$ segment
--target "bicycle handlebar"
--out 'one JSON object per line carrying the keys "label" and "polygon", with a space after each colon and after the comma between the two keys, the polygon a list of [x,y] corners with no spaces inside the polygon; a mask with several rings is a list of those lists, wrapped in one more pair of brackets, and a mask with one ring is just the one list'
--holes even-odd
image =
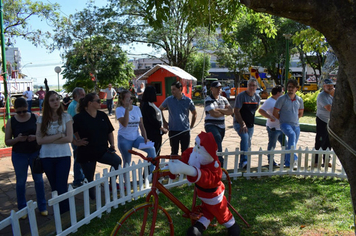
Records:
{"label": "bicycle handlebar", "polygon": [[133,150],[128,150],[129,153],[140,156],[143,159],[147,161],[152,163],[154,161],[158,161],[160,159],[181,159],[181,156],[177,155],[170,155],[158,156],[154,158],[150,157],[146,157],[142,154]]}

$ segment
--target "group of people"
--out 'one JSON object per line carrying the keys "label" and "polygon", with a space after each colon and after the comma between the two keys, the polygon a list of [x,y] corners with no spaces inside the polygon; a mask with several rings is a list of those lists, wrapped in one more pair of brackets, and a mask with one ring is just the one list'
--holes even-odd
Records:
{"label": "group of people", "polygon": [[[239,148],[243,151],[247,151],[251,146],[251,142],[254,130],[254,122],[256,110],[263,116],[267,118],[266,127],[268,134],[268,150],[275,149],[277,141],[288,150],[293,147],[296,148],[300,133],[299,120],[303,115],[304,109],[304,104],[302,98],[296,95],[299,86],[297,81],[292,79],[287,82],[287,93],[283,94],[283,88],[279,85],[274,87],[271,92],[272,96],[266,100],[259,109],[260,97],[256,94],[257,84],[257,80],[253,78],[248,81],[247,90],[237,95],[235,102],[234,109],[232,109],[227,99],[220,95],[221,91],[221,85],[217,80],[211,84],[211,95],[205,99],[205,130],[212,133],[218,146],[218,152],[222,151],[222,143],[225,131],[224,117],[233,113],[234,119],[233,126],[241,139]],[[334,82],[330,79],[325,79],[322,92],[318,95],[317,102],[317,110],[316,119],[317,129],[315,145],[315,149],[319,150],[321,148],[324,150],[331,147],[328,136],[327,127],[327,123],[330,118],[330,113],[335,89]],[[240,155],[239,168],[245,169],[247,165],[247,155]],[[285,154],[284,167],[290,167],[290,154]],[[279,166],[269,154],[268,156],[268,163],[273,162],[273,166]],[[323,156],[323,165],[332,166]],[[316,154],[314,166],[318,166],[319,158]],[[294,155],[294,164],[293,168],[296,168],[297,155]],[[219,157],[222,167],[224,159]]]}
{"label": "group of people", "polygon": [[[14,104],[15,114],[8,122],[6,127],[5,142],[7,146],[13,146],[12,153],[12,160],[16,176],[16,187],[18,208],[22,210],[26,205],[25,193],[28,167],[33,168],[33,161],[36,157],[40,157],[44,171],[50,184],[52,191],[57,191],[59,195],[68,191],[68,177],[70,169],[72,152],[70,147],[71,143],[74,159],[74,187],[80,186],[86,177],[88,182],[93,181],[97,161],[106,164],[118,169],[122,162],[120,156],[115,153],[114,128],[106,113],[101,111],[101,100],[96,93],[85,94],[84,88],[74,88],[73,93],[73,99],[68,108],[68,112],[64,111],[58,93],[54,91],[48,91],[44,96],[42,116],[38,116],[30,112],[28,100],[22,97],[16,99]],[[142,115],[140,109],[132,105],[131,92],[123,91],[119,97],[119,103],[116,109],[116,117],[120,124],[118,135],[118,146],[125,164],[131,163],[131,154],[127,152],[134,147],[138,148],[140,143],[147,143],[148,139],[143,123]],[[39,210],[41,215],[48,216],[42,174],[31,173],[34,180]],[[67,199],[60,203],[60,210],[62,214],[69,210],[69,203]],[[156,157],[156,151],[154,147],[144,149],[150,157]],[[93,188],[88,191],[91,199],[95,199],[95,192]],[[155,91],[152,97],[147,94],[149,104],[155,100]],[[112,187],[119,188],[118,184]],[[162,121],[162,130],[164,130]]]}
{"label": "group of people", "polygon": [[[122,91],[119,95],[118,104],[115,110],[115,117],[119,124],[119,129],[117,135],[117,146],[123,160],[117,155],[113,132],[114,128],[107,114],[101,111],[101,100],[96,93],[85,94],[84,88],[75,88],[72,93],[73,100],[68,107],[68,112],[64,111],[59,95],[54,91],[50,91],[44,94],[43,111],[41,116],[34,115],[27,109],[30,105],[26,99],[22,98],[16,99],[14,105],[16,114],[7,122],[5,138],[6,145],[13,146],[12,153],[12,160],[16,176],[16,190],[19,210],[26,206],[25,192],[28,167],[32,168],[33,159],[39,156],[42,162],[44,171],[49,181],[52,191],[57,191],[60,195],[68,190],[68,178],[72,155],[70,145],[72,145],[74,161],[74,187],[80,186],[86,178],[89,182],[93,180],[97,162],[108,164],[117,170],[121,164],[125,166],[131,163],[131,155],[128,150],[139,147],[150,140],[154,142],[154,146],[149,146],[143,149],[149,157],[156,157],[160,152],[162,141],[162,135],[168,132],[171,149],[171,155],[179,155],[179,144],[182,154],[190,145],[190,131],[194,126],[198,115],[193,101],[182,93],[182,84],[177,80],[171,86],[171,96],[167,97],[159,107],[154,104],[157,100],[155,88],[150,85],[146,86],[142,95],[140,107],[133,105],[131,91]],[[245,152],[250,148],[254,127],[255,114],[258,108],[259,113],[268,119],[266,126],[269,140],[268,145],[268,150],[275,149],[277,140],[282,144],[286,143],[286,148],[296,147],[300,133],[299,118],[303,115],[304,107],[303,101],[296,93],[299,84],[294,80],[289,80],[287,84],[287,93],[283,95],[283,89],[280,85],[272,88],[272,96],[259,108],[260,98],[256,91],[258,82],[251,78],[248,82],[247,90],[237,95],[233,108],[227,99],[221,95],[221,84],[217,80],[210,84],[211,95],[205,98],[205,131],[213,134],[219,152],[222,152],[222,144],[225,134],[225,116],[234,115],[233,127],[241,138],[240,149]],[[329,118],[335,88],[332,80],[326,79],[323,86],[324,91],[319,94],[317,101],[317,131],[315,148],[330,148],[326,127]],[[45,197],[42,174],[31,174],[34,180],[39,211],[43,216],[48,214]],[[60,202],[60,209],[62,213],[69,210],[68,199]],[[241,154],[239,168],[246,168],[248,158]],[[284,162],[285,167],[291,166],[290,158],[287,154]],[[95,199],[95,190],[90,188],[89,193],[90,198]],[[274,167],[279,165],[268,155],[269,162],[273,162]],[[168,110],[169,117],[167,122],[163,110]],[[221,155],[219,159],[221,166],[225,163]],[[110,188],[121,188],[118,184]],[[114,98],[116,94],[112,93],[110,97]],[[109,85],[109,92],[113,90]],[[109,108],[109,115],[113,111]],[[296,155],[293,160],[298,160]],[[153,171],[152,165],[149,172]],[[317,156],[315,163],[319,161]]]}

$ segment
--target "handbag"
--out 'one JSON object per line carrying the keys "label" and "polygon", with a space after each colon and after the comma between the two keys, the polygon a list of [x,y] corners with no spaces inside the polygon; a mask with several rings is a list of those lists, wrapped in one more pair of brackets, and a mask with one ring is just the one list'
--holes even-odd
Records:
{"label": "handbag", "polygon": [[32,168],[32,172],[35,174],[40,174],[44,173],[44,171],[41,159],[38,155],[37,157],[33,159]]}

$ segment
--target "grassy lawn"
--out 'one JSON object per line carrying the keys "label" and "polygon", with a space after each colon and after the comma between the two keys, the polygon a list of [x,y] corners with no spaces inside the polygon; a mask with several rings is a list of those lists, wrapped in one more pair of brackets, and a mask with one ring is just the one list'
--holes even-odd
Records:
{"label": "grassy lawn", "polygon": [[[314,178],[292,177],[287,176],[281,177],[277,177],[253,179],[248,180],[241,178],[233,181],[232,186],[232,204],[251,226],[247,229],[243,222],[235,214],[235,218],[242,229],[242,235],[354,235],[350,227],[353,223],[352,205],[350,199],[350,188],[347,181],[328,178],[329,179]],[[80,228],[74,235],[109,235],[118,221],[126,211],[130,210],[134,206],[140,203],[144,202],[144,198],[137,200],[115,209],[109,214],[103,214],[101,219],[94,219],[91,223]],[[186,230],[190,225],[190,221],[182,216],[182,212],[164,196],[160,194],[160,205],[167,209],[173,220],[174,224],[175,235],[185,235]],[[191,199],[193,195],[193,186],[186,185],[171,189],[174,195],[180,199],[189,209],[191,205]],[[227,235],[226,229],[220,225],[216,227],[210,227],[204,233],[204,235]],[[157,228],[155,235],[168,235],[163,228],[167,226],[167,223],[161,223]]]}
{"label": "grassy lawn", "polygon": [[[304,112],[303,118],[302,116],[299,120],[300,123],[308,124],[312,124],[316,125],[316,113],[314,112]],[[264,117],[258,113],[260,112],[256,112],[256,117]]]}

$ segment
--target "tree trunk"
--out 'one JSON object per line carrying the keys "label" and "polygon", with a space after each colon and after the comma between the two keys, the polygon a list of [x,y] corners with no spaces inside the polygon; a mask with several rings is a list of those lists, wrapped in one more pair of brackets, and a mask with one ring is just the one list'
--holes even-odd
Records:
{"label": "tree trunk", "polygon": [[[354,51],[356,48],[356,26],[355,15],[356,2],[347,0],[280,0],[239,0],[246,6],[259,12],[264,12],[279,16],[285,17],[313,27],[323,33],[337,55],[340,65],[335,95],[333,103],[329,125],[332,131],[341,138],[344,143],[356,150],[356,83],[356,54]],[[344,168],[350,184],[352,201],[355,212],[356,206],[356,156],[346,149],[343,145],[330,135],[332,146]]]}

